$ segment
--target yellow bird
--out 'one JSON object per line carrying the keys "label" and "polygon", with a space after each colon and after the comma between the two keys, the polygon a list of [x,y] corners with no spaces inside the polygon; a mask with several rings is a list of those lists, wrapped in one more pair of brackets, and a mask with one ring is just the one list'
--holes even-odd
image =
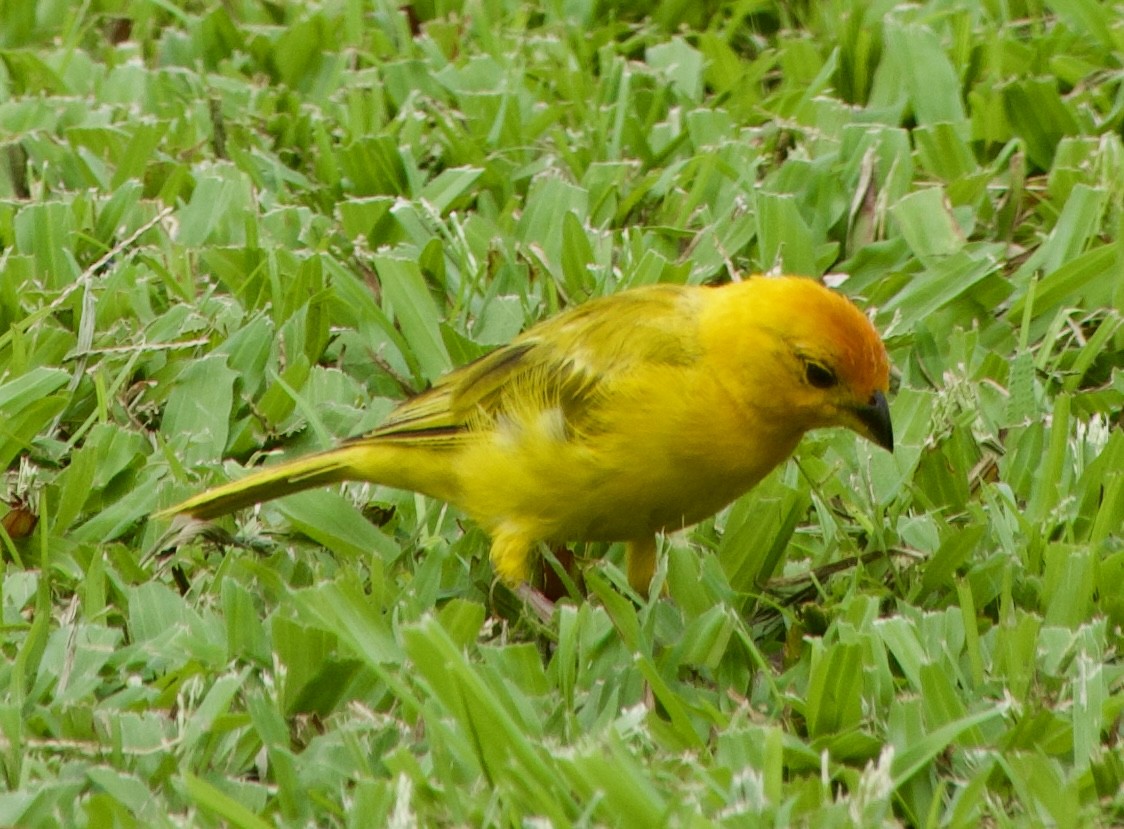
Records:
{"label": "yellow bird", "polygon": [[326,451],[272,466],[204,492],[159,514],[185,513],[202,520],[306,488],[356,479],[419,492],[455,504],[490,534],[492,566],[506,583],[517,586],[529,578],[531,557],[539,542],[626,541],[628,581],[645,594],[655,569],[656,533],[697,523],[748,490],[791,454],[806,431],[822,427],[846,426],[892,452],[892,428],[886,397],[890,365],[882,341],[867,317],[846,298],[805,277],[758,277],[718,287],[649,286],[590,301],[529,329],[507,345],[442,377],[432,388],[397,406],[379,428]]}

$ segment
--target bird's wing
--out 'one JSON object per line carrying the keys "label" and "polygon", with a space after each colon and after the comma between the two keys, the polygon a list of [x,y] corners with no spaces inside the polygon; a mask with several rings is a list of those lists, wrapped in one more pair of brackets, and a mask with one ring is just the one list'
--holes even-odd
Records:
{"label": "bird's wing", "polygon": [[598,410],[616,395],[624,380],[642,367],[687,365],[698,357],[695,305],[689,290],[674,286],[656,286],[590,301],[531,329],[510,343],[444,376],[432,388],[398,406],[378,428],[362,437],[450,446],[506,417],[521,418],[553,408],[561,410],[567,431],[578,435],[596,431]]}

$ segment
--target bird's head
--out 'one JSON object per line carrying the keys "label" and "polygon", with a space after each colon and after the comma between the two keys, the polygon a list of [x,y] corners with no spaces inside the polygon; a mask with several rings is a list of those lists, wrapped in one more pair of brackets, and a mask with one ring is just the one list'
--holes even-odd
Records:
{"label": "bird's head", "polygon": [[845,426],[892,452],[893,432],[888,405],[889,363],[883,342],[869,319],[850,300],[810,279],[798,277],[753,277],[733,287],[730,306],[743,308],[740,331],[732,336],[745,344],[744,362],[762,399],[773,412],[789,419],[793,430],[801,432],[820,427]]}

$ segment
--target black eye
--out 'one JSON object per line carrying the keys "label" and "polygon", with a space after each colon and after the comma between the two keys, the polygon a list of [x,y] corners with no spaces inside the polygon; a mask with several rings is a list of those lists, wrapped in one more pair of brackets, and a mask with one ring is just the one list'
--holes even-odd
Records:
{"label": "black eye", "polygon": [[820,389],[827,389],[836,385],[837,379],[834,373],[829,369],[823,365],[815,362],[808,361],[805,365],[805,376],[808,383],[814,387]]}

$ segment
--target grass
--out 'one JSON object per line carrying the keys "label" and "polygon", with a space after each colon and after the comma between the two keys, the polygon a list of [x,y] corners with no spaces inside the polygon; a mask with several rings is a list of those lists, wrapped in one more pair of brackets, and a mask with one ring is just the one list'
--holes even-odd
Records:
{"label": "grass", "polygon": [[[0,461],[7,471],[0,598],[0,825],[19,827],[493,825],[1111,826],[1124,822],[1124,598],[1124,143],[1124,7],[1112,2],[733,3],[427,2],[403,12],[390,2],[0,3]],[[849,276],[840,287],[873,311],[895,364],[893,456],[844,434],[812,434],[791,462],[722,514],[662,545],[669,598],[635,605],[627,596],[619,546],[581,548],[588,600],[561,606],[551,626],[536,625],[493,581],[483,535],[440,502],[371,486],[305,493],[219,523],[234,545],[195,539],[169,553],[150,513],[276,450],[300,453],[375,425],[396,400],[568,304],[640,283],[710,281],[767,270]]]}

